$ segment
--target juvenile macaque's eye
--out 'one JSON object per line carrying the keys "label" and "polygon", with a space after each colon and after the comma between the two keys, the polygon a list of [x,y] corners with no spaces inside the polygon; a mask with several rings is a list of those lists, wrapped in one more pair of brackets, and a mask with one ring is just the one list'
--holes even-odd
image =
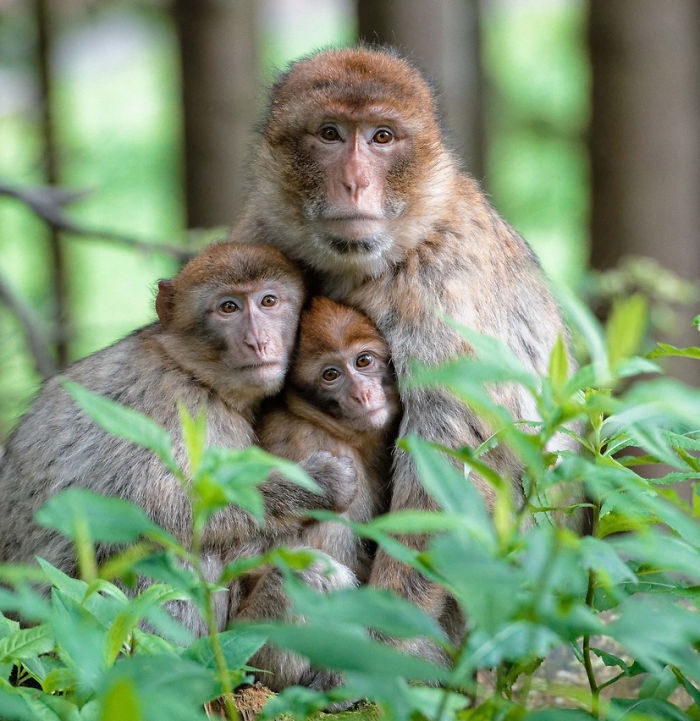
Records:
{"label": "juvenile macaque's eye", "polygon": [[365,368],[369,366],[373,363],[374,358],[372,354],[366,352],[359,355],[356,359],[355,363],[358,368]]}
{"label": "juvenile macaque's eye", "polygon": [[336,127],[331,125],[329,125],[321,128],[319,132],[320,137],[324,140],[330,142],[336,141],[340,139],[340,135]]}
{"label": "juvenile macaque's eye", "polygon": [[386,128],[379,128],[374,134],[372,138],[373,142],[380,144],[386,144],[391,142],[395,137],[392,131]]}
{"label": "juvenile macaque's eye", "polygon": [[268,294],[263,297],[261,303],[263,307],[269,308],[273,307],[278,304],[279,300],[275,295]]}
{"label": "juvenile macaque's eye", "polygon": [[239,310],[238,305],[234,301],[230,300],[226,300],[219,303],[218,310],[222,313],[226,314],[230,314],[235,312]]}
{"label": "juvenile macaque's eye", "polygon": [[326,381],[330,382],[335,380],[340,376],[340,372],[335,368],[326,368],[322,373],[322,378]]}

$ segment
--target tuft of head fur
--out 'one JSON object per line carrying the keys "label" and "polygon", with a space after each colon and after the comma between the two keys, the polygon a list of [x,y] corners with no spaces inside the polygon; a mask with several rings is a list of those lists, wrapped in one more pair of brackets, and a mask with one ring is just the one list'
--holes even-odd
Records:
{"label": "tuft of head fur", "polygon": [[367,317],[351,307],[339,304],[325,296],[315,296],[308,307],[301,314],[297,356],[302,359],[318,356],[328,352],[334,352],[341,348],[349,348],[361,343],[370,343],[374,349],[385,349],[381,359],[386,361],[389,355],[387,346],[380,333]]}
{"label": "tuft of head fur", "polygon": [[252,245],[244,242],[229,241],[211,244],[189,261],[171,281],[160,281],[156,307],[161,323],[165,326],[171,325],[189,333],[193,324],[199,324],[203,311],[203,305],[217,287],[223,292],[230,288],[243,288],[270,281],[283,281],[295,304],[302,305],[305,295],[305,286],[301,270],[279,250],[270,245]]}

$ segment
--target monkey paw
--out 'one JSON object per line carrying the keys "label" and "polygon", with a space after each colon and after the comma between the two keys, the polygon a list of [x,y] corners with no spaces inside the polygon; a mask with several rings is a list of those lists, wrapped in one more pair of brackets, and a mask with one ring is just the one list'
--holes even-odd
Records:
{"label": "monkey paw", "polygon": [[323,490],[324,497],[328,500],[330,509],[339,512],[345,511],[350,505],[356,496],[358,489],[357,469],[352,459],[346,456],[337,457],[326,451],[317,451],[312,454],[301,464],[307,472]]}

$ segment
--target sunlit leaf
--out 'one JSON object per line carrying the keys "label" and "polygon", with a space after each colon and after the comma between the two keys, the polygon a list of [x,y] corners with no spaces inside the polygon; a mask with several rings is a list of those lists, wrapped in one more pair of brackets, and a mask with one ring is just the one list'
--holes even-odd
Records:
{"label": "sunlit leaf", "polygon": [[646,298],[640,294],[634,294],[614,303],[613,307],[606,325],[606,344],[611,366],[615,368],[620,362],[636,353],[644,337],[648,323],[648,311]]}

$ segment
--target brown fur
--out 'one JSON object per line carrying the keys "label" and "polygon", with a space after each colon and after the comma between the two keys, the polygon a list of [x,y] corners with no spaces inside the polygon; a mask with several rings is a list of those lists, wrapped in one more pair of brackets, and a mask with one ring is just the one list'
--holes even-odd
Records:
{"label": "brown fur", "polygon": [[[400,381],[408,376],[410,358],[434,365],[471,351],[469,344],[443,317],[506,342],[525,367],[541,375],[547,371],[550,352],[558,336],[567,336],[564,323],[530,247],[490,206],[474,179],[462,172],[445,144],[435,102],[426,81],[407,61],[389,52],[358,48],[325,51],[292,65],[273,87],[254,165],[255,183],[237,230],[257,242],[270,242],[306,267],[318,284],[318,291],[365,312],[386,339],[399,381],[404,412],[400,433],[413,433],[452,447],[477,446],[491,434],[485,422],[447,393],[432,389],[409,389]],[[370,582],[408,597],[440,619],[452,613],[449,597],[380,551],[375,561]],[[392,509],[434,507],[421,485],[410,456],[400,453],[394,458]],[[511,384],[493,389],[493,397],[517,419],[538,420],[536,405],[524,389]],[[501,446],[489,455],[490,462],[503,476],[512,478],[515,505],[524,504],[519,461]],[[494,503],[493,489],[479,478],[472,479],[489,505]],[[430,657],[438,652],[417,642],[412,650]]]}
{"label": "brown fur", "polygon": [[[305,292],[300,271],[278,251],[269,247],[226,243],[211,246],[193,260],[171,281],[161,281],[156,305],[159,321],[68,367],[64,376],[102,395],[150,416],[171,434],[181,468],[186,461],[179,425],[178,400],[193,414],[204,408],[207,416],[207,441],[215,447],[245,448],[255,442],[251,420],[262,399],[278,391],[283,381]],[[0,561],[29,562],[38,554],[71,575],[77,571],[71,541],[33,522],[34,511],[48,498],[66,487],[79,486],[129,500],[143,507],[150,517],[188,546],[191,541],[191,508],[184,489],[151,452],[109,435],[78,409],[56,377],[48,380],[9,440],[0,467]],[[328,454],[313,454],[306,464],[324,493],[318,496],[276,476],[262,485],[269,520],[264,529],[239,508],[229,507],[212,516],[202,538],[203,559],[212,580],[217,578],[226,561],[269,545],[276,535],[288,534],[301,523],[302,508],[346,509],[354,497],[354,468]],[[235,613],[239,589],[231,588],[231,610],[226,593],[217,595],[217,616],[222,627],[229,613]],[[201,621],[189,606],[177,611],[189,628],[202,632]],[[241,306],[235,312],[222,313],[220,307],[230,298]]]}
{"label": "brown fur", "polygon": [[[261,418],[256,427],[260,444],[270,452],[299,462],[316,448],[351,459],[357,473],[358,493],[343,516],[355,522],[365,522],[386,509],[392,444],[399,412],[399,403],[386,344],[369,320],[355,310],[324,297],[316,297],[301,317],[299,337],[284,393]],[[331,572],[327,578],[313,568],[302,575],[306,583],[322,591],[368,581],[373,551],[341,522],[310,523],[287,540],[290,545],[314,548],[324,553]],[[339,682],[336,674],[310,669],[306,660],[266,645],[250,662],[253,667],[266,669],[259,679],[276,691],[292,684],[304,684],[325,689]],[[285,616],[287,605],[279,573],[272,570],[258,580],[250,595],[242,603],[238,617],[258,619]]]}

